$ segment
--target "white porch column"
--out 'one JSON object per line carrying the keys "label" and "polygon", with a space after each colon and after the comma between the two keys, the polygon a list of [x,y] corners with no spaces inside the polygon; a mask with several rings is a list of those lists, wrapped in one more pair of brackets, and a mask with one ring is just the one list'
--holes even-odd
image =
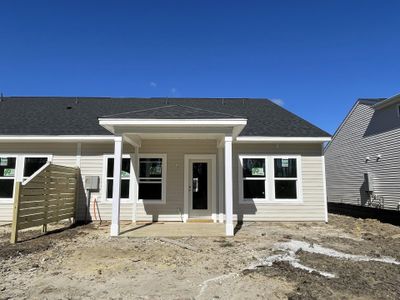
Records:
{"label": "white porch column", "polygon": [[114,140],[115,145],[114,146],[114,159],[113,182],[113,188],[112,211],[111,235],[112,236],[118,236],[120,231],[120,203],[121,181],[121,172],[122,160],[123,144],[123,140],[121,136],[117,136]]}
{"label": "white porch column", "polygon": [[226,236],[234,236],[233,215],[233,188],[232,157],[232,136],[226,136],[224,141],[225,151],[225,208],[226,230]]}
{"label": "white porch column", "polygon": [[224,150],[223,146],[219,146],[218,149],[218,201],[218,214],[219,212],[218,218],[218,222],[223,224],[224,220]]}
{"label": "white porch column", "polygon": [[133,205],[132,218],[132,222],[136,222],[137,216],[137,212],[138,192],[139,170],[139,146],[135,146],[135,153],[132,161],[133,163],[133,169],[134,173],[132,177],[133,197]]}

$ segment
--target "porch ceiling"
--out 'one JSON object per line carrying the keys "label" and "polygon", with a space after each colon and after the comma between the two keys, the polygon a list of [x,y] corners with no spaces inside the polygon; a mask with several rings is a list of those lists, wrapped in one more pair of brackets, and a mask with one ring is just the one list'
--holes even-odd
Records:
{"label": "porch ceiling", "polygon": [[226,135],[232,135],[234,138],[238,136],[247,123],[246,119],[190,119],[146,119],[108,118],[99,118],[99,124],[114,134],[119,135],[123,135],[134,134],[141,138],[158,138],[161,134],[164,138],[168,135],[171,138],[186,138],[195,135],[195,138],[203,137],[214,138],[219,138]]}

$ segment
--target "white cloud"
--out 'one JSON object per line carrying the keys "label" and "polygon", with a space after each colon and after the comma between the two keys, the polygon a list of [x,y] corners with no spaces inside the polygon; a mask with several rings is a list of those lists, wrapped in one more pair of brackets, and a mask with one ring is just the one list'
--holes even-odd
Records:
{"label": "white cloud", "polygon": [[272,101],[273,102],[278,105],[280,106],[284,106],[284,100],[282,99],[271,99]]}
{"label": "white cloud", "polygon": [[171,88],[170,92],[174,95],[177,93],[177,89],[175,88]]}
{"label": "white cloud", "polygon": [[157,87],[157,83],[153,81],[151,81],[150,84],[150,86],[154,88]]}

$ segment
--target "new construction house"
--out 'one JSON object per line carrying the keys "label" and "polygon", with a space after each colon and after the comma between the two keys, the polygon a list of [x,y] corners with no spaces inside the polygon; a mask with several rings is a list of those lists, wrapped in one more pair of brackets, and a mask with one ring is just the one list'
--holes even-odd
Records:
{"label": "new construction house", "polygon": [[177,221],[182,222],[201,220],[225,224],[225,234],[231,236],[234,232],[234,222],[254,220],[261,221],[327,221],[327,212],[323,144],[331,139],[329,134],[267,99],[214,99],[122,98],[14,97],[3,97],[0,106],[0,221],[11,221],[16,182],[30,181],[45,164],[52,164],[79,169],[80,178],[77,219],[93,214],[92,206],[96,203],[96,209],[104,219],[111,220],[111,235],[115,236],[120,233],[120,220],[139,221]]}
{"label": "new construction house", "polygon": [[[377,215],[378,210],[399,211],[400,207],[400,157],[399,153],[400,127],[400,96],[398,95],[389,98],[369,99],[358,99],[334,135],[331,142],[327,145],[325,153],[326,159],[327,181],[328,200],[332,207],[362,211],[362,207],[374,208],[374,211],[370,211],[370,216]],[[399,215],[395,216],[398,220]]]}

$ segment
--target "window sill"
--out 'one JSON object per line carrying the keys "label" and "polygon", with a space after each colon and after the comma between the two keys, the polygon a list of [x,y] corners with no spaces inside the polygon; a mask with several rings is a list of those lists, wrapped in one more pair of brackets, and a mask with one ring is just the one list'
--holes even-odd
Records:
{"label": "window sill", "polygon": [[302,204],[304,203],[302,199],[280,199],[266,200],[259,199],[255,200],[239,200],[239,204],[242,205],[261,204]]}
{"label": "window sill", "polygon": [[140,199],[136,202],[142,204],[166,204],[166,201],[164,200],[146,200]]}
{"label": "window sill", "polygon": [[14,203],[14,199],[12,198],[0,198],[0,204],[12,204]]}

